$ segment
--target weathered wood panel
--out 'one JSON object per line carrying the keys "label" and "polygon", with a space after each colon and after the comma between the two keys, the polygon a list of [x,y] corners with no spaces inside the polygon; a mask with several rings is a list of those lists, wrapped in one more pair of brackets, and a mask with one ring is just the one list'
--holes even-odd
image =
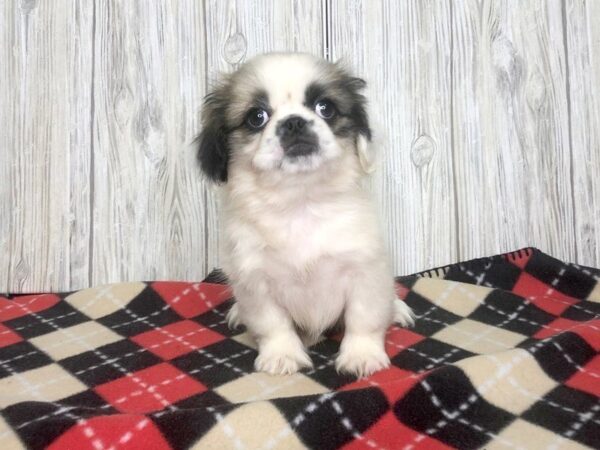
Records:
{"label": "weathered wood panel", "polygon": [[341,58],[369,81],[370,114],[375,135],[374,150],[379,153],[380,164],[371,184],[375,197],[379,198],[386,236],[397,273],[408,273],[455,261],[457,257],[456,224],[451,138],[450,15],[448,2],[430,1],[349,1],[330,1],[330,57],[335,60]]}
{"label": "weathered wood panel", "polygon": [[2,187],[0,240],[4,243],[0,263],[4,274],[8,273],[8,289],[15,291],[31,291],[41,289],[65,289],[70,285],[71,277],[77,282],[87,275],[87,258],[81,256],[88,243],[86,229],[89,225],[89,212],[86,205],[85,181],[87,160],[89,156],[89,103],[91,39],[91,2],[70,3],[56,9],[52,2],[1,2],[2,41],[0,45],[0,58],[3,66],[2,127],[6,132],[7,142],[2,145]]}
{"label": "weathered wood panel", "polygon": [[125,279],[198,279],[218,263],[218,217],[214,188],[202,182],[189,143],[199,130],[201,101],[218,72],[233,70],[256,53],[277,50],[306,51],[336,60],[342,58],[369,81],[368,95],[380,167],[370,185],[382,211],[384,228],[397,273],[406,273],[467,258],[533,245],[562,258],[593,266],[600,266],[600,27],[600,4],[584,0],[468,1],[317,0],[135,1],[84,0],[77,2],[21,0],[0,5],[0,136],[0,291],[64,290]]}
{"label": "weathered wood panel", "polygon": [[528,245],[534,245],[558,257],[574,260],[573,194],[571,179],[571,155],[566,80],[566,59],[560,1],[486,1],[452,2],[453,76],[453,106],[452,117],[455,177],[458,211],[458,239],[461,259],[509,250]]}
{"label": "weathered wood panel", "polygon": [[117,2],[97,0],[95,14],[93,184],[93,213],[92,284],[139,279],[199,279],[206,272],[204,231],[206,219],[205,208],[205,189],[200,183],[195,162],[188,145],[197,129],[197,115],[203,95],[205,36],[202,3],[192,0],[181,2]]}
{"label": "weathered wood panel", "polygon": [[566,39],[568,54],[568,79],[571,117],[572,175],[574,199],[576,260],[582,265],[600,266],[600,98],[599,94],[600,84],[600,2],[592,1],[570,0],[566,1],[565,20],[567,31]]}

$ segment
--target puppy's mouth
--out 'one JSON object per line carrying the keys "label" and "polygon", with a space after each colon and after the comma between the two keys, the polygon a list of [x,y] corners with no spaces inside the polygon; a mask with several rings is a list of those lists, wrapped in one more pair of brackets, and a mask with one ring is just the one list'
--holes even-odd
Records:
{"label": "puppy's mouth", "polygon": [[306,141],[298,141],[284,147],[284,153],[286,157],[291,158],[297,158],[303,156],[307,156],[317,152],[319,147],[314,143]]}

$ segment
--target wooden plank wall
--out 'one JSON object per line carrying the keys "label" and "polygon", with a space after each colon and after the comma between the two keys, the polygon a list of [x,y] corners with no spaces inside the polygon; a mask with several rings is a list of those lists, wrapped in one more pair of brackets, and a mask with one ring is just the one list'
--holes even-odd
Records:
{"label": "wooden plank wall", "polygon": [[200,103],[220,71],[232,71],[253,54],[276,50],[304,51],[345,62],[369,81],[370,109],[381,165],[369,184],[381,210],[383,225],[398,275],[466,259],[533,245],[558,257],[586,265],[600,265],[600,3],[581,0],[405,0],[260,0],[78,1],[22,0],[0,4],[0,137],[0,291],[70,290],[101,283],[143,279],[199,279],[218,262],[218,208],[214,189],[201,181],[189,143],[198,132]]}

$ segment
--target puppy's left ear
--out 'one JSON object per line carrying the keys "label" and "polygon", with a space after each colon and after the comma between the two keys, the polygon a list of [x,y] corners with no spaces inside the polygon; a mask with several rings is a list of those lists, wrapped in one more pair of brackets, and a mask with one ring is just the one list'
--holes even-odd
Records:
{"label": "puppy's left ear", "polygon": [[360,164],[365,173],[370,174],[375,170],[375,155],[372,148],[372,132],[369,123],[366,101],[366,97],[362,93],[366,86],[366,82],[362,78],[349,77],[346,82],[346,87],[353,95],[353,106],[350,114],[354,123],[355,129],[357,130],[356,139],[356,149]]}
{"label": "puppy's left ear", "polygon": [[225,117],[227,105],[227,98],[224,88],[219,88],[206,97],[202,111],[202,120],[203,124],[201,134],[197,137],[195,142],[198,150],[197,157],[203,172],[210,180],[220,183],[225,183],[228,178],[228,167],[230,156],[230,149],[227,128],[225,122]]}

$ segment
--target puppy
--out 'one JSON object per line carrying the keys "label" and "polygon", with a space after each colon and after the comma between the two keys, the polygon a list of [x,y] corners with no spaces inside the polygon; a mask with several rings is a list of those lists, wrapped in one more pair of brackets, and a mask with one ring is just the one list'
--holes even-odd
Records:
{"label": "puppy", "polygon": [[236,301],[228,316],[231,325],[244,324],[257,341],[258,353],[254,368],[273,374],[290,374],[313,364],[306,350],[326,330],[339,323],[343,324],[345,333],[336,362],[337,370],[362,377],[389,366],[389,359],[384,349],[384,334],[394,319],[404,326],[413,323],[412,313],[404,302],[396,301],[394,281],[388,262],[375,212],[361,185],[362,176],[372,168],[368,146],[371,136],[364,95],[365,81],[350,75],[342,66],[305,54],[272,53],[256,57],[222,79],[216,89],[206,97],[202,114],[203,128],[198,140],[198,157],[202,170],[208,178],[221,184],[221,222],[222,266],[231,283]]}

